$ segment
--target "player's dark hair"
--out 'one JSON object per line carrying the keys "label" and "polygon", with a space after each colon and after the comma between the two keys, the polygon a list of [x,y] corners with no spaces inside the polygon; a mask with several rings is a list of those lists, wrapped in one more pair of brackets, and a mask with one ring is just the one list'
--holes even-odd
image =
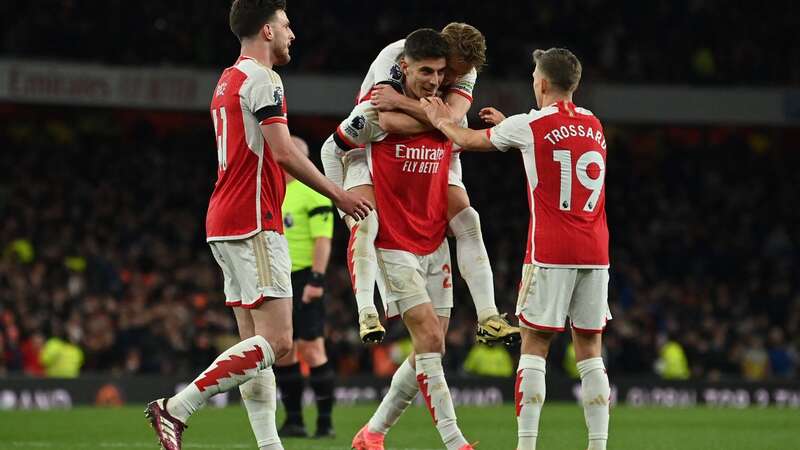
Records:
{"label": "player's dark hair", "polygon": [[403,53],[404,57],[414,60],[418,60],[436,58],[447,58],[449,51],[449,45],[440,32],[429,28],[423,28],[410,33],[406,38]]}
{"label": "player's dark hair", "polygon": [[570,51],[564,48],[551,48],[545,51],[538,49],[533,52],[533,58],[534,64],[555,88],[567,93],[571,93],[577,89],[582,73],[582,67],[580,62],[576,56]]}
{"label": "player's dark hair", "polygon": [[270,21],[278,10],[286,10],[286,0],[234,0],[231,6],[229,17],[229,23],[231,31],[236,35],[239,40],[250,37],[258,33],[265,24]]}

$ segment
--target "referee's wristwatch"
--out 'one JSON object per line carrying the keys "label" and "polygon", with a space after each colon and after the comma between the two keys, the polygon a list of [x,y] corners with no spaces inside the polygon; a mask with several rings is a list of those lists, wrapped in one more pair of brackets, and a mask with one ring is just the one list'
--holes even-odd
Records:
{"label": "referee's wristwatch", "polygon": [[314,287],[323,287],[324,281],[324,273],[313,271],[311,271],[308,279],[307,284]]}

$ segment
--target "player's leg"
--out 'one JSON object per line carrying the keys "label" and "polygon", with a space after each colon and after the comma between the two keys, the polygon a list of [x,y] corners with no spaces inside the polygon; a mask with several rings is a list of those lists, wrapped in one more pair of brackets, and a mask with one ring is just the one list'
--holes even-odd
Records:
{"label": "player's leg", "polygon": [[299,362],[297,358],[298,339],[300,330],[305,326],[302,313],[302,295],[308,272],[307,270],[291,272],[293,294],[292,307],[293,338],[294,342],[293,348],[282,358],[276,362],[274,370],[286,414],[286,418],[279,430],[280,437],[306,437],[307,433],[304,424],[302,413],[302,396],[304,388],[304,379],[301,373]]}
{"label": "player's leg", "polygon": [[[347,220],[351,233],[350,240],[348,244],[347,261],[359,315],[360,337],[364,343],[375,343],[380,342],[385,334],[385,328],[381,325],[374,301],[374,292],[378,268],[374,242],[377,236],[379,225],[377,210],[373,210],[371,214],[363,220],[356,222],[351,220]],[[375,204],[374,190],[366,158],[366,152],[362,149],[348,151],[345,160],[344,188],[349,191],[359,193]]]}
{"label": "player's leg", "polygon": [[310,366],[310,385],[314,393],[317,410],[317,420],[314,438],[330,438],[335,437],[332,422],[332,410],[334,402],[335,374],[333,367],[326,355],[323,338],[319,337],[312,340],[305,340],[301,338],[298,342],[298,349],[302,359]]}
{"label": "player's leg", "polygon": [[444,374],[442,363],[442,350],[444,343],[444,337],[431,303],[423,303],[412,307],[403,313],[403,320],[409,330],[415,351],[416,375],[419,386],[441,438],[448,450],[457,450],[467,448],[471,448],[458,427],[457,420],[450,392]]}
{"label": "player's leg", "polygon": [[[272,368],[263,369],[253,378],[239,386],[241,396],[247,412],[249,421],[258,445],[260,449],[280,449],[275,416],[277,404],[276,385],[275,375]],[[239,331],[240,339],[245,340],[255,335],[255,326],[250,312],[243,308],[233,308]]]}
{"label": "player's leg", "polygon": [[[290,262],[285,237],[274,232],[261,232],[248,239],[211,243],[212,253],[222,269],[225,280],[226,305],[248,309],[251,316],[254,335],[237,343],[219,355],[211,365],[184,389],[168,400],[160,399],[148,405],[148,413],[161,441],[171,448],[181,448],[163,427],[169,422],[175,427],[174,419],[182,424],[213,395],[240,385],[255,377],[261,371],[272,366],[277,359],[285,355],[291,347],[291,299]],[[282,448],[276,435],[264,448],[275,449]]]}
{"label": "player's leg", "polygon": [[545,377],[546,373],[546,358],[554,333],[535,330],[527,328],[523,325],[521,329],[521,353],[515,384],[515,400],[518,430],[518,450],[535,450],[538,435],[540,415],[546,395]]}
{"label": "player's leg", "polygon": [[314,393],[317,409],[317,422],[314,437],[334,437],[332,422],[332,411],[334,400],[335,372],[326,355],[324,341],[325,297],[306,303],[300,303],[298,317],[298,325],[296,325],[297,347],[299,355],[310,366],[310,374],[309,383]]}
{"label": "player's leg", "polygon": [[[378,440],[382,442],[384,437],[410,405],[419,391],[419,384],[417,383],[415,358],[416,354],[412,351],[395,372],[392,378],[389,389],[381,401],[377,409],[369,421],[365,429],[368,434],[364,439]],[[435,308],[442,330],[443,336],[446,336],[449,324],[450,309],[446,311]]]}
{"label": "player's leg", "polygon": [[[449,389],[447,385],[442,364],[442,357],[444,350],[444,338],[443,327],[437,311],[452,308],[452,285],[450,281],[450,270],[449,247],[445,239],[436,251],[422,258],[418,258],[422,276],[425,281],[423,296],[411,296],[396,302],[411,336],[415,354],[417,380],[443,442],[449,450],[456,450],[470,448],[459,428]],[[390,266],[387,270],[396,271],[398,266]]]}
{"label": "player's leg", "polygon": [[478,341],[486,343],[501,340],[508,344],[519,341],[519,328],[511,326],[504,317],[499,315],[495,300],[492,269],[482,234],[479,214],[471,205],[468,195],[461,179],[460,153],[453,153],[451,160],[448,191],[448,225],[456,240],[457,260],[460,273],[468,285],[478,319]]}
{"label": "player's leg", "polygon": [[602,332],[607,321],[611,318],[608,309],[607,298],[608,270],[580,269],[578,274],[569,314],[572,326],[572,334],[576,355],[577,368],[581,379],[581,397],[588,434],[588,450],[605,450],[608,437],[609,420],[610,384],[601,355],[602,347]]}
{"label": "player's leg", "polygon": [[551,269],[525,264],[523,270],[516,310],[522,332],[522,340],[521,353],[515,386],[515,399],[518,429],[518,450],[535,450],[539,429],[539,420],[546,395],[545,381],[546,369],[546,358],[554,333],[563,331],[574,283],[575,271],[571,269]]}

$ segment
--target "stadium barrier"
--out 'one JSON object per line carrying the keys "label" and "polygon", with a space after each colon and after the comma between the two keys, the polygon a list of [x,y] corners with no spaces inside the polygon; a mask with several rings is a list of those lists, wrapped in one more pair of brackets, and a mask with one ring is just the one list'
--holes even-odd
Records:
{"label": "stadium barrier", "polygon": [[[123,377],[88,375],[75,379],[48,379],[21,377],[0,378],[0,410],[70,408],[74,406],[117,406],[125,404],[141,404],[182,388],[187,379],[167,376],[137,376]],[[800,381],[750,382],[733,382],[667,381],[650,378],[624,378],[612,380],[612,402],[631,406],[688,407],[699,406],[740,408],[769,406],[785,408],[800,409]],[[514,378],[500,379],[455,376],[447,378],[456,405],[491,405],[514,401]],[[352,377],[339,380],[335,393],[338,404],[350,404],[378,401],[385,393],[391,380],[372,377]],[[580,391],[580,381],[550,376],[547,385],[547,401],[576,401]],[[220,407],[239,401],[237,389],[212,397],[212,405]],[[304,401],[310,403],[313,396],[307,388]],[[416,400],[421,404],[419,395]]]}
{"label": "stadium barrier", "polygon": [[[0,59],[0,101],[31,104],[53,104],[152,109],[207,111],[210,97],[219,76],[219,71],[190,68],[122,67],[52,61]],[[575,101],[591,109],[606,121],[618,123],[652,123],[735,124],[787,126],[800,124],[800,89],[775,87],[700,87],[657,85],[632,86],[603,83],[594,83],[581,88]],[[361,77],[291,74],[284,79],[291,114],[299,114],[344,117],[349,113],[361,83]],[[482,79],[475,88],[476,103],[481,106],[493,105],[508,113],[528,111],[533,101],[529,80],[504,80]],[[518,76],[527,77],[528,72]]]}

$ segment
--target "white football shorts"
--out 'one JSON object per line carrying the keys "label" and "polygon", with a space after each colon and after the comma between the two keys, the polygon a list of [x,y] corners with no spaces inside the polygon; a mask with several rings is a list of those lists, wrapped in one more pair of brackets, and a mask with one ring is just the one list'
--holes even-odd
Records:
{"label": "white football shorts", "polygon": [[291,273],[291,261],[285,236],[273,231],[261,231],[255,235],[245,239],[210,242],[212,254],[223,272],[226,305],[250,309],[259,307],[263,301],[274,298],[292,298]]}
{"label": "white football shorts", "polygon": [[427,302],[431,303],[437,315],[441,317],[450,317],[450,312],[453,306],[453,300],[450,251],[446,238],[434,253],[423,256],[419,256],[406,251],[398,250],[377,249],[379,272],[378,276],[383,278],[382,296],[387,318],[394,318],[404,313],[413,307]]}
{"label": "white football shorts", "polygon": [[571,326],[576,332],[589,333],[601,333],[611,316],[607,301],[609,276],[608,269],[547,268],[531,264],[524,264],[516,309],[516,313],[520,321],[520,326],[541,331],[564,331],[566,320],[569,316]]}

